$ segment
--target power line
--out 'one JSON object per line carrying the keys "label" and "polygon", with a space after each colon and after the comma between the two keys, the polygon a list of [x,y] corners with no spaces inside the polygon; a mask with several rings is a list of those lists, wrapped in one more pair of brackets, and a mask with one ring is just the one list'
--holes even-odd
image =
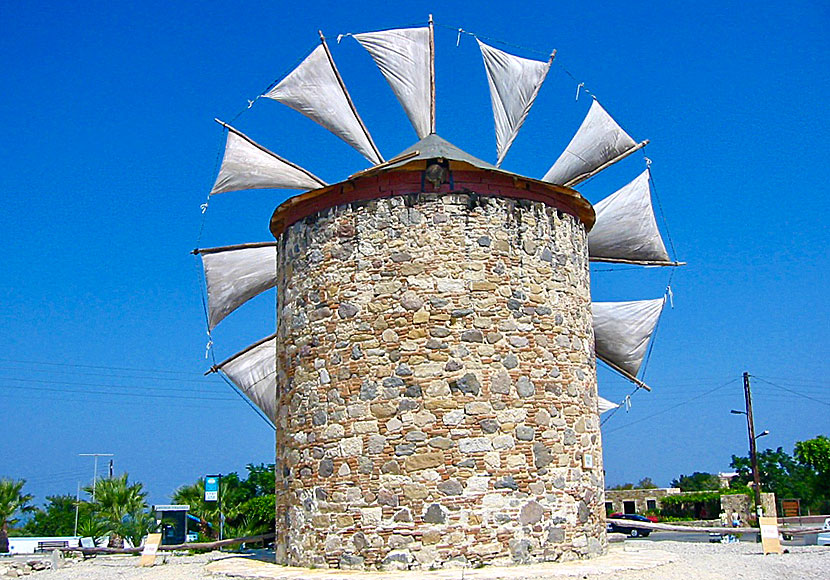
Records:
{"label": "power line", "polygon": [[188,396],[166,395],[160,395],[141,393],[116,393],[105,391],[79,390],[75,389],[54,389],[46,387],[30,387],[3,385],[1,388],[31,391],[29,390],[63,393],[90,394],[123,397],[134,397],[151,398],[195,400],[201,401],[205,400],[226,401],[230,401],[235,400],[231,397],[206,397]]}
{"label": "power line", "polygon": [[735,378],[712,389],[680,403],[671,406],[636,420],[627,423],[616,428],[607,430],[606,434],[611,433],[650,419],[664,413],[706,396],[734,383],[741,379]]}
{"label": "power line", "polygon": [[205,380],[202,374],[193,373],[194,378],[190,379],[169,377],[142,376],[123,374],[87,372],[75,370],[66,370],[23,368],[12,367],[3,369],[7,371],[46,374],[67,374],[71,373],[74,376],[89,376],[109,378],[116,378],[138,380],[145,380],[186,383],[195,383],[204,384]]}
{"label": "power line", "polygon": [[827,386],[828,384],[826,380],[816,380],[788,377],[777,377],[771,376],[767,378],[770,379],[786,383],[808,383],[823,386]]}
{"label": "power line", "polygon": [[[94,387],[102,387],[112,389],[128,389],[132,390],[139,389],[143,392],[148,391],[175,392],[196,394],[196,389],[183,389],[159,387],[151,387],[140,385],[116,385],[104,383],[92,383],[57,380],[30,379],[7,377],[0,377],[0,381],[4,380],[9,381],[53,385],[64,385]],[[204,384],[214,384],[205,380]]]}
{"label": "power line", "polygon": [[152,369],[129,367],[118,367],[99,365],[89,365],[73,363],[60,363],[41,361],[22,360],[14,359],[0,358],[0,362],[7,362],[25,364],[79,368],[102,369],[112,370],[129,371],[153,373],[176,374],[193,376],[197,373],[160,369]]}
{"label": "power line", "polygon": [[769,381],[760,377],[753,375],[753,378],[760,381],[798,396],[830,407],[830,402],[824,401],[799,392],[777,384]]}
{"label": "power line", "polygon": [[[29,402],[33,400],[54,401],[59,401],[69,404],[94,405],[106,405],[126,409],[135,410],[135,400],[109,400],[80,398],[69,393],[64,397],[59,394],[52,394],[52,395],[33,393],[25,393],[25,401]],[[207,401],[201,403],[197,400],[179,400],[167,401],[164,403],[165,407],[184,409],[188,411],[195,410],[206,410],[227,409],[230,399],[222,403]],[[7,394],[7,400],[13,400],[11,394]]]}

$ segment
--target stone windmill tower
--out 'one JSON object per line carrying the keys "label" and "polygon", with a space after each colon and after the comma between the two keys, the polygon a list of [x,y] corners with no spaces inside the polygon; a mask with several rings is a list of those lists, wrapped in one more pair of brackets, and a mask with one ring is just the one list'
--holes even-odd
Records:
{"label": "stone windmill tower", "polygon": [[[229,126],[225,157],[213,193],[252,188],[309,189],[278,206],[271,219],[272,242],[200,250],[206,273],[211,328],[245,301],[267,289],[277,287],[277,332],[215,366],[271,419],[276,431],[277,561],[301,566],[426,568],[482,562],[517,563],[586,557],[606,550],[600,415],[610,404],[597,395],[596,357],[634,382],[664,300],[591,304],[589,262],[599,260],[671,265],[651,211],[647,172],[594,208],[572,187],[642,147],[629,137],[596,101],[566,150],[542,180],[513,174],[472,156],[436,135],[434,117],[433,26],[426,27],[354,35],[368,49],[400,100],[421,140],[387,162],[382,158],[349,97],[325,40],[298,68],[264,94],[302,112],[358,148],[374,165],[333,186],[269,151]],[[501,162],[535,99],[551,63],[519,58],[479,42],[491,88]]]}

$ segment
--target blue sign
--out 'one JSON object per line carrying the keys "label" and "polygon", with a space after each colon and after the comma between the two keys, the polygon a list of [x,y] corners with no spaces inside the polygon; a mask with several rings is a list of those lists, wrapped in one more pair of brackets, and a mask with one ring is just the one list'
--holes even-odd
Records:
{"label": "blue sign", "polygon": [[205,501],[218,501],[219,489],[219,484],[220,476],[209,476],[211,475],[205,477]]}

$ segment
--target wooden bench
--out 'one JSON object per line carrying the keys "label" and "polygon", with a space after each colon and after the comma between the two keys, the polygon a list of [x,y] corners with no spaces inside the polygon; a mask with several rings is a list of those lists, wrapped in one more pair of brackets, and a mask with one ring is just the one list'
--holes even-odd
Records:
{"label": "wooden bench", "polygon": [[54,549],[67,548],[69,547],[69,542],[65,540],[54,540],[50,541],[39,541],[35,552],[43,552],[50,551]]}

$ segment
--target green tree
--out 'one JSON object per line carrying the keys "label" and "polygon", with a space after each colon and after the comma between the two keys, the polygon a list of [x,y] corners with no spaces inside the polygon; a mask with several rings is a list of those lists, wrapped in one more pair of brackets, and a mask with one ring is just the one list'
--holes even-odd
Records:
{"label": "green tree", "polygon": [[672,480],[669,486],[679,488],[684,492],[693,491],[717,491],[720,487],[720,483],[717,475],[706,472],[695,472],[690,475],[685,475],[681,474],[679,478]]}
{"label": "green tree", "polygon": [[206,538],[212,538],[217,536],[213,531],[218,529],[219,511],[218,502],[206,502],[204,499],[205,492],[204,487],[204,479],[200,478],[194,484],[182,486],[175,491],[172,496],[173,503],[178,504],[190,505],[189,513],[195,517],[199,518],[200,524],[200,534]]}
{"label": "green tree", "polygon": [[634,485],[634,489],[655,489],[658,487],[653,481],[650,477],[645,477],[639,481],[635,487]]}
{"label": "green tree", "polygon": [[5,479],[0,479],[0,553],[7,553],[9,549],[8,535],[10,527],[16,525],[19,520],[16,516],[33,511],[34,507],[28,504],[34,496],[21,492],[26,480]]}
{"label": "green tree", "polygon": [[248,464],[246,467],[248,474],[244,484],[248,489],[251,497],[255,497],[267,495],[275,493],[275,464]]}
{"label": "green tree", "polygon": [[636,484],[635,484],[629,482],[608,487],[607,490],[621,490],[644,489],[656,489],[657,486],[650,477],[644,477]]}
{"label": "green tree", "polygon": [[[123,547],[123,539],[135,534],[136,522],[146,521],[143,515],[147,506],[146,499],[147,493],[143,490],[143,486],[140,482],[128,483],[128,474],[124,472],[122,476],[99,480],[95,488],[95,500],[91,505],[93,510],[107,528],[111,535],[110,543],[111,547]],[[88,486],[85,491],[91,494],[93,490],[93,486]]]}
{"label": "green tree", "polygon": [[830,439],[822,434],[814,438],[804,441],[796,442],[794,452],[795,457],[803,464],[813,468],[819,476],[825,478],[830,477]]}
{"label": "green tree", "polygon": [[264,533],[267,531],[273,531],[275,527],[275,518],[276,514],[275,505],[275,494],[268,494],[255,497],[248,500],[242,507],[240,512],[244,514],[249,523],[250,529],[254,530],[254,535]]}
{"label": "green tree", "polygon": [[108,534],[108,528],[97,514],[93,513],[88,504],[82,502],[82,506],[86,508],[79,516],[78,529],[78,534],[82,537],[87,537],[92,538],[96,546],[100,545],[103,539]]}
{"label": "green tree", "polygon": [[[221,508],[225,518],[226,536],[232,534],[251,535],[244,532],[255,530],[254,535],[266,529],[273,529],[275,516],[274,503],[275,479],[274,464],[247,464],[247,478],[243,479],[234,472],[222,476],[220,483]],[[204,479],[200,478],[195,483],[178,488],[172,496],[173,503],[190,505],[190,514],[198,518],[200,533],[207,538],[214,538],[218,536],[220,519],[219,502],[205,502],[204,497]]]}
{"label": "green tree", "polygon": [[[24,525],[23,530],[26,534],[33,536],[66,536],[74,534],[75,525],[76,497],[69,495],[59,495],[57,496],[47,496],[47,502],[43,508],[36,508],[33,517]],[[84,507],[88,512],[88,507]]]}
{"label": "green tree", "polygon": [[[777,498],[799,498],[809,505],[815,501],[814,492],[816,474],[813,469],[806,465],[799,463],[780,447],[775,450],[767,449],[757,453],[761,491],[774,492]],[[739,475],[731,480],[730,487],[737,488],[748,485],[753,480],[750,458],[733,456],[731,465]]]}
{"label": "green tree", "polygon": [[812,497],[812,506],[821,513],[827,513],[830,509],[830,438],[820,435],[814,438],[804,441],[796,442],[794,452],[796,459],[802,464],[814,470]]}

